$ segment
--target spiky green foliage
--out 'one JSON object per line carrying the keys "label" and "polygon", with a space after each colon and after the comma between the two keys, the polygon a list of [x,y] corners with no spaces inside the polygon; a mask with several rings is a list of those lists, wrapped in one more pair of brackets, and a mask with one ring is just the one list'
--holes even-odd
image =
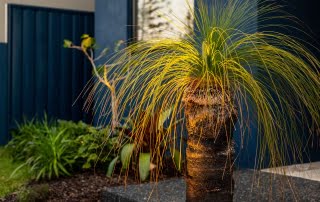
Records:
{"label": "spiky green foliage", "polygon": [[[168,122],[170,126],[166,135],[174,134],[177,138],[181,130],[174,126],[177,119],[184,118],[182,99],[187,89],[201,85],[208,89],[217,86],[222,89],[224,99],[230,99],[238,110],[240,128],[244,134],[248,127],[248,120],[256,120],[260,142],[260,164],[268,154],[270,161],[270,166],[278,166],[284,164],[287,157],[293,152],[301,152],[301,139],[298,133],[302,121],[309,127],[315,126],[319,127],[320,119],[320,86],[319,71],[320,63],[304,44],[293,37],[273,31],[254,31],[258,21],[265,30],[269,27],[264,23],[273,18],[279,18],[292,22],[289,16],[284,16],[279,12],[280,6],[260,1],[259,13],[251,0],[230,0],[226,2],[218,0],[213,0],[210,9],[199,1],[199,7],[194,14],[195,26],[193,30],[186,26],[188,35],[185,39],[170,38],[141,41],[129,46],[110,59],[117,64],[110,71],[113,75],[127,78],[119,86],[118,96],[121,107],[120,114],[124,114],[130,108],[130,115],[132,119],[140,118],[141,126],[134,129],[141,132],[133,139],[138,148],[141,141],[146,133],[141,130],[147,122],[148,115],[154,113],[156,109],[164,110],[173,107],[172,114]],[[250,110],[256,111],[254,117],[248,117],[245,112]],[[158,152],[161,141],[153,150]],[[146,116],[139,117],[142,111]],[[155,157],[151,155],[151,161]]]}
{"label": "spiky green foliage", "polygon": [[25,122],[18,126],[16,130],[12,131],[13,138],[6,147],[7,150],[12,156],[15,161],[23,162],[13,170],[12,176],[24,169],[28,168],[32,176],[35,176],[37,180],[42,179],[49,179],[72,174],[76,171],[83,169],[95,168],[96,166],[104,168],[114,156],[113,148],[116,147],[117,143],[114,139],[117,137],[109,138],[110,132],[110,128],[106,127],[102,129],[91,126],[80,121],[77,123],[70,121],[59,120],[50,122],[46,117],[41,121],[37,119],[29,121],[25,120]]}

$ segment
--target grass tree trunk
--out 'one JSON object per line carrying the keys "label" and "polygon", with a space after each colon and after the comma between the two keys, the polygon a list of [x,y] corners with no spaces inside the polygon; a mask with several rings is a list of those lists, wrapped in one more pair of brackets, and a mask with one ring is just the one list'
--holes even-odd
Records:
{"label": "grass tree trunk", "polygon": [[214,88],[205,91],[200,89],[187,89],[183,100],[185,107],[185,112],[187,123],[188,136],[186,157],[187,177],[187,202],[210,201],[233,201],[233,196],[234,182],[232,177],[233,173],[233,151],[232,136],[236,119],[236,111],[227,95],[222,93],[220,89]]}

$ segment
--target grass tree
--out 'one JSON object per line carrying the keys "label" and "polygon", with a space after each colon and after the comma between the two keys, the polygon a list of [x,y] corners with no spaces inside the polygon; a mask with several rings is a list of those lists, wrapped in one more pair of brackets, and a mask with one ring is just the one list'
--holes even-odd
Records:
{"label": "grass tree", "polygon": [[[295,135],[301,125],[301,121],[309,120],[308,127],[319,127],[320,119],[320,95],[319,62],[302,42],[287,35],[271,31],[255,31],[256,21],[265,22],[273,18],[290,18],[279,14],[280,7],[272,3],[259,1],[259,12],[251,0],[232,0],[226,1],[212,0],[209,8],[200,1],[193,18],[195,22],[192,30],[187,26],[186,38],[178,39],[167,38],[136,42],[118,53],[109,61],[118,65],[111,67],[109,72],[113,72],[116,77],[124,77],[117,93],[119,108],[119,116],[123,116],[131,108],[130,119],[139,119],[140,126],[133,128],[140,133],[134,137],[136,148],[143,147],[141,143],[148,130],[144,125],[149,122],[148,117],[157,110],[163,111],[172,107],[171,117],[165,123],[169,126],[166,132],[167,137],[173,135],[178,138],[183,130],[176,126],[177,121],[183,119],[188,132],[186,157],[187,201],[232,201],[234,183],[232,178],[234,161],[233,156],[234,151],[232,142],[235,123],[238,122],[243,133],[247,130],[247,117],[245,113],[249,108],[254,110],[256,116],[248,118],[256,120],[260,142],[260,163],[267,155],[271,166],[283,165],[291,152],[300,152],[299,136]],[[154,162],[159,157],[159,147],[168,144],[162,136],[154,146],[151,160],[160,167],[161,161]],[[267,30],[268,25],[260,23]]]}

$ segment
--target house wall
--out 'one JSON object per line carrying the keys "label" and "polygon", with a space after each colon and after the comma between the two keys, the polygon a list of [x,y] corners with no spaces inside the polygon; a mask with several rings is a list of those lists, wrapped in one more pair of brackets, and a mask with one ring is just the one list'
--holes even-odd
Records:
{"label": "house wall", "polygon": [[120,40],[127,40],[130,38],[131,28],[130,26],[132,18],[132,12],[131,8],[133,0],[95,0],[95,37],[100,48],[103,49],[106,47],[110,48],[112,51],[116,42]]}
{"label": "house wall", "polygon": [[[109,48],[111,54],[114,48],[117,41],[122,40],[127,41],[133,37],[132,27],[133,21],[133,4],[135,0],[95,0],[95,36],[97,43],[97,47],[96,53],[100,53],[101,50],[105,48]],[[108,122],[110,117],[104,117],[103,120],[99,118],[99,113],[97,113],[94,118],[95,125],[103,125]],[[104,61],[100,60],[98,61],[102,63]],[[104,58],[107,60],[108,56]],[[97,99],[96,102],[100,102]]]}

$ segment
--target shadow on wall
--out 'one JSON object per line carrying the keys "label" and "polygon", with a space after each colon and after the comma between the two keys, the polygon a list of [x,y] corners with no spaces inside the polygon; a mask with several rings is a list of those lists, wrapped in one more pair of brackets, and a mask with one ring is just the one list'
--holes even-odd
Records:
{"label": "shadow on wall", "polygon": [[[310,49],[313,54],[320,60],[320,23],[319,19],[320,15],[319,13],[320,1],[318,0],[310,0],[306,1],[296,0],[292,0],[288,1],[283,1],[284,10],[298,18],[300,20],[299,25],[302,30],[307,32],[304,34],[299,30],[291,30],[287,33],[301,40],[301,42]],[[311,137],[305,137],[304,144],[307,145],[305,150],[303,154],[303,158],[304,162],[316,161],[320,161],[320,137],[315,134],[319,135],[320,129],[315,129],[314,134],[315,136]],[[310,131],[305,127],[301,128],[301,134],[306,133],[306,134]]]}

